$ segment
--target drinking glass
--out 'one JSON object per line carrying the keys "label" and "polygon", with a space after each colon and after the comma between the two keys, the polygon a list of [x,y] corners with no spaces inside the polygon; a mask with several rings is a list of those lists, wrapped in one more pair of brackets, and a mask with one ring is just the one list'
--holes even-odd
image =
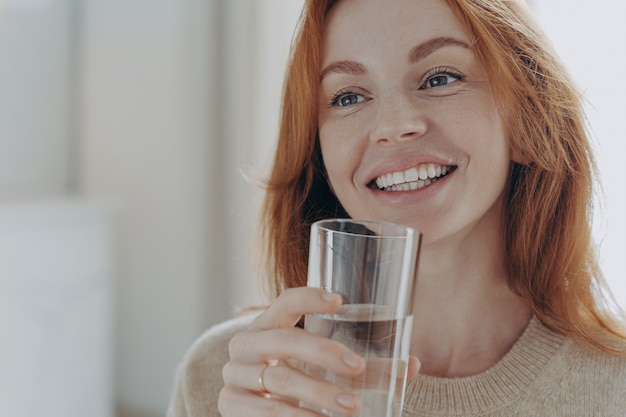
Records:
{"label": "drinking glass", "polygon": [[[344,219],[331,219],[315,222],[311,228],[308,279],[308,286],[319,288],[342,295],[343,303],[339,310],[332,314],[310,314],[305,317],[305,330],[337,340],[364,357],[366,361],[366,370],[357,377],[349,378],[310,364],[304,366],[304,371],[315,378],[324,379],[359,395],[361,406],[357,417],[400,417],[404,395],[412,325],[412,306],[421,238],[421,234],[411,227],[385,222]],[[338,416],[329,411],[302,404],[328,416]]]}

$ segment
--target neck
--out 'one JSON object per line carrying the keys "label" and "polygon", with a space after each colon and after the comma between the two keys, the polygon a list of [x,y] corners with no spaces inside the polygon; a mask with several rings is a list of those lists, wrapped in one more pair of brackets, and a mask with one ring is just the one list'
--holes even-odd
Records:
{"label": "neck", "polygon": [[422,365],[420,373],[433,376],[454,377],[473,375],[485,371],[501,359],[518,339],[530,320],[531,312],[525,301],[510,290],[507,284],[508,277],[505,266],[503,248],[500,239],[471,239],[471,244],[448,244],[426,245],[422,250],[414,307],[414,323],[412,343],[412,353],[419,357]]}

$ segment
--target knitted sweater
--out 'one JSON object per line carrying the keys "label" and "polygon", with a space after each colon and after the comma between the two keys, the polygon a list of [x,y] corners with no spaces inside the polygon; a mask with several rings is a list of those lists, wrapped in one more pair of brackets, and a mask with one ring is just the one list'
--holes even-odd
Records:
{"label": "knitted sweater", "polygon": [[[403,417],[442,416],[520,417],[524,416],[569,417],[573,416],[626,417],[626,359],[613,357],[579,345],[569,338],[553,333],[534,317],[519,339],[505,356],[495,365],[481,374],[459,378],[444,378],[419,375],[408,383],[406,393]],[[222,384],[221,369],[228,360],[228,342],[235,333],[246,328],[252,319],[250,315],[225,322],[210,329],[194,343],[179,368],[167,417],[218,417],[217,401]]]}

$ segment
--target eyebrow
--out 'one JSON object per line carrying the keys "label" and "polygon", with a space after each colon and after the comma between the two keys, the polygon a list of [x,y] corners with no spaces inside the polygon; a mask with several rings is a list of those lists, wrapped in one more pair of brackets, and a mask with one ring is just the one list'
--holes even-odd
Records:
{"label": "eyebrow", "polygon": [[424,58],[433,53],[437,50],[447,46],[459,46],[470,50],[470,45],[467,43],[458,39],[447,37],[437,37],[424,42],[412,48],[409,54],[409,63],[414,63]]}
{"label": "eyebrow", "polygon": [[[470,46],[466,42],[450,37],[437,37],[424,42],[412,48],[409,54],[408,63],[414,63],[423,59],[437,50],[447,46],[459,46],[470,50]],[[343,61],[336,61],[323,68],[320,73],[320,80],[323,80],[329,73],[335,73],[353,75],[362,75],[368,72],[365,66],[358,62],[345,60]]]}
{"label": "eyebrow", "polygon": [[350,75],[362,75],[368,72],[364,65],[354,61],[336,61],[323,68],[320,73],[320,80],[322,80],[330,73],[342,73]]}

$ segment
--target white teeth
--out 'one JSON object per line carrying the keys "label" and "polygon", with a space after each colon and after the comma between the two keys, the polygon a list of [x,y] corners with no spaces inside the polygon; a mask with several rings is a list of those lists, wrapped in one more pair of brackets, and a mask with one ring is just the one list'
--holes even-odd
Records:
{"label": "white teeth", "polygon": [[427,177],[428,179],[428,172],[426,166],[423,165],[419,167],[419,176],[420,180],[425,180]]}
{"label": "white teeth", "polygon": [[429,185],[448,173],[452,170],[452,167],[429,163],[406,169],[408,170],[384,174],[375,179],[375,183],[379,189],[389,191],[409,191],[418,189]]}
{"label": "white teeth", "polygon": [[419,179],[419,175],[418,171],[416,167],[413,167],[404,172],[405,177],[405,181],[409,182],[413,182],[418,180]]}
{"label": "white teeth", "polygon": [[390,186],[394,184],[393,178],[393,174],[389,173],[390,174],[386,174],[385,178],[386,182],[386,186]]}

